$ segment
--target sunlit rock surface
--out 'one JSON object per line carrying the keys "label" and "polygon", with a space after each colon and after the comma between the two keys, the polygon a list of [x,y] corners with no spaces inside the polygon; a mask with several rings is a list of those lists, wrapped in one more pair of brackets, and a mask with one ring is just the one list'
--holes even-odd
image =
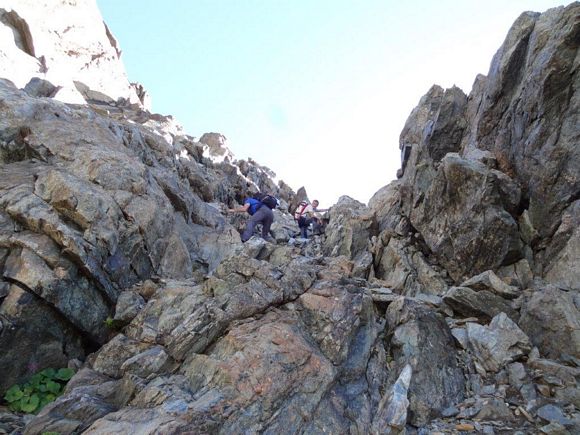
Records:
{"label": "sunlit rock surface", "polygon": [[95,0],[53,0],[45,2],[41,5],[35,0],[4,0],[0,6],[0,76],[12,81],[21,89],[34,77],[44,78],[57,87],[52,96],[62,101],[73,103],[82,103],[86,100],[94,99],[107,102],[116,101],[120,98],[149,107],[149,103],[139,96],[137,91],[140,86],[129,83],[121,57],[121,50],[116,40],[103,21]]}

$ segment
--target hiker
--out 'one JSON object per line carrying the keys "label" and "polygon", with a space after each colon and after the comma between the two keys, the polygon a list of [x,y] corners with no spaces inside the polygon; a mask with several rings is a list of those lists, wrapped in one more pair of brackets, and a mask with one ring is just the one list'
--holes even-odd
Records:
{"label": "hiker", "polygon": [[241,236],[242,242],[245,242],[251,238],[258,223],[262,224],[262,230],[261,235],[263,239],[271,242],[275,240],[269,235],[271,225],[274,220],[272,209],[276,207],[278,202],[277,202],[276,198],[270,195],[260,195],[261,199],[257,199],[253,197],[246,198],[242,207],[227,210],[230,212],[237,212],[248,213],[252,216],[248,221],[245,229]]}
{"label": "hiker", "polygon": [[329,208],[323,209],[318,208],[319,204],[319,200],[313,200],[312,204],[313,212],[314,210],[313,217],[313,233],[319,235],[323,233],[328,220],[323,217],[322,213],[326,212],[330,210]]}
{"label": "hiker", "polygon": [[311,205],[306,201],[300,202],[294,214],[294,217],[300,229],[300,234],[302,238],[307,239],[308,237],[308,228],[311,223],[313,223],[316,230],[320,231],[323,226],[322,216],[320,213],[329,210],[327,209],[318,209],[319,201],[314,199]]}

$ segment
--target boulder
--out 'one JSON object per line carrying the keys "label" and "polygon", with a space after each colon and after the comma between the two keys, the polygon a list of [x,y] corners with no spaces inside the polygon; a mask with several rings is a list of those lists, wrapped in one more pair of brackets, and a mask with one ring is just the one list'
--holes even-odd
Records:
{"label": "boulder", "polygon": [[29,95],[33,97],[43,97],[50,98],[56,95],[56,94],[60,88],[54,85],[50,82],[48,80],[44,80],[37,77],[33,77],[26,85],[23,90]]}
{"label": "boulder", "polygon": [[[467,101],[466,95],[457,87],[444,90],[435,84],[420,101],[410,114],[400,135],[399,146],[401,153],[403,180],[406,185],[413,185],[413,195],[416,199],[426,186],[427,181],[433,173],[433,164],[439,161],[449,152],[459,152],[463,133],[467,125],[464,113]],[[406,203],[405,208],[411,205]]]}
{"label": "boulder", "polygon": [[420,426],[439,415],[443,410],[462,401],[465,393],[465,383],[461,368],[457,364],[456,352],[452,334],[443,318],[428,306],[403,297],[400,297],[387,308],[388,334],[390,338],[389,353],[394,361],[390,378],[394,384],[393,374],[397,374],[409,363],[413,372],[408,392],[410,421],[413,425]]}
{"label": "boulder", "polygon": [[492,399],[484,400],[481,410],[477,413],[476,418],[479,420],[498,421],[507,422],[513,420],[514,416],[511,411],[508,405],[502,400],[497,399]]}
{"label": "boulder", "polygon": [[410,365],[406,365],[395,383],[388,394],[383,399],[380,404],[373,422],[372,434],[386,434],[399,433],[404,429],[407,419],[407,409],[409,405],[409,401],[407,398],[408,391],[412,375],[412,369]]}
{"label": "boulder", "polygon": [[542,355],[555,359],[561,358],[566,355],[570,355],[576,358],[580,358],[580,314],[571,293],[560,290],[552,286],[548,286],[538,291],[533,292],[526,300],[522,306],[520,318],[518,324],[529,337],[533,344],[538,347]]}
{"label": "boulder", "polygon": [[422,293],[436,295],[442,295],[448,288],[445,280],[439,272],[426,260],[424,255],[411,240],[392,235],[388,240],[388,244],[382,248],[380,253],[375,255],[375,276],[384,281],[386,285],[400,294],[408,296],[414,296]]}
{"label": "boulder", "polygon": [[390,230],[401,236],[406,236],[409,232],[408,221],[402,213],[401,206],[401,181],[393,181],[376,192],[369,201],[368,206],[375,214],[375,218],[377,222],[379,234],[386,230]]}
{"label": "boulder", "polygon": [[369,251],[369,242],[371,237],[376,234],[376,226],[373,213],[363,204],[346,196],[342,196],[329,213],[330,221],[325,230],[326,238],[323,249],[326,255],[335,256],[345,255],[355,263],[355,276],[364,277],[368,276],[372,262],[372,256]]}
{"label": "boulder", "polygon": [[145,304],[145,302],[141,295],[133,291],[124,291],[119,295],[115,309],[114,320],[124,323],[129,323],[139,312]]}
{"label": "boulder", "polygon": [[459,155],[451,153],[444,157],[436,174],[425,193],[423,201],[411,213],[411,222],[421,233],[430,249],[455,280],[475,275],[489,269],[493,269],[521,258],[521,243],[516,222],[510,213],[516,210],[520,200],[520,189],[510,178],[501,172],[489,169],[479,162],[463,159]]}
{"label": "boulder", "polygon": [[497,270],[497,276],[501,278],[501,280],[510,285],[519,289],[526,289],[533,283],[534,275],[529,262],[526,258],[521,260],[508,266],[505,266]]}
{"label": "boulder", "polygon": [[486,290],[496,294],[506,299],[513,299],[520,296],[521,292],[518,288],[508,285],[497,276],[494,272],[490,270],[482,273],[469,279],[461,284],[461,287],[468,287],[477,291]]}
{"label": "boulder", "polygon": [[525,333],[519,329],[517,325],[503,312],[494,317],[488,326],[484,326],[474,323],[467,323],[467,335],[470,349],[472,350],[480,365],[487,371],[495,373],[502,369],[508,364],[527,354],[531,349],[531,344],[529,339]]}
{"label": "boulder", "polygon": [[292,216],[287,213],[283,213],[276,209],[274,212],[274,221],[271,227],[271,235],[275,238],[277,242],[287,242],[299,232],[298,226]]}
{"label": "boulder", "polygon": [[513,320],[517,320],[519,316],[516,310],[512,307],[508,301],[494,293],[485,290],[477,291],[467,287],[451,287],[443,297],[444,302],[452,308],[457,313],[465,317],[476,317],[487,322],[500,313],[505,313]]}

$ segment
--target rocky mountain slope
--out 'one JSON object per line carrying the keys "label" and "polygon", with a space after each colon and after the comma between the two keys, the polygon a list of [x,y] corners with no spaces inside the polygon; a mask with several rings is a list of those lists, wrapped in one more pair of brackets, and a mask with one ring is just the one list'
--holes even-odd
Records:
{"label": "rocky mountain slope", "polygon": [[[400,178],[377,192],[367,206],[345,196],[331,209],[326,233],[305,243],[292,238],[296,228],[288,209],[298,196],[268,169],[251,160],[236,160],[220,134],[209,133],[198,140],[184,133],[172,118],[151,113],[114,93],[109,99],[84,97],[83,104],[66,104],[45,94],[51,83],[37,79],[27,87],[0,79],[0,367],[0,393],[43,367],[78,367],[63,396],[32,417],[0,411],[0,430],[9,433],[169,434],[174,433],[572,433],[580,431],[578,376],[580,372],[580,168],[578,96],[580,2],[542,13],[522,13],[493,59],[487,76],[478,76],[469,97],[458,89],[431,88],[410,115],[399,139],[403,158]],[[276,245],[255,237],[243,245],[238,234],[244,218],[225,211],[257,189],[274,192],[281,200],[273,229]]]}

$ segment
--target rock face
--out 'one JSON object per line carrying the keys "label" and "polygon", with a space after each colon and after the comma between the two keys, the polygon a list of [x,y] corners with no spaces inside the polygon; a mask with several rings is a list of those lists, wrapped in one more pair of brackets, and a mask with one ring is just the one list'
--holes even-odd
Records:
{"label": "rock face", "polygon": [[[214,163],[203,157],[204,147],[186,136],[171,135],[160,117],[140,111],[128,112],[126,108],[116,117],[98,114],[102,106],[69,106],[50,99],[31,97],[5,80],[0,80],[1,117],[0,126],[0,264],[3,280],[1,314],[7,317],[0,340],[0,347],[7,349],[17,342],[31,350],[12,354],[1,352],[2,365],[11,366],[15,376],[4,376],[0,382],[1,391],[29,372],[28,366],[62,365],[105,342],[109,334],[104,321],[113,316],[115,304],[122,290],[151,277],[186,278],[212,271],[239,240],[239,235],[220,212],[220,206],[205,201],[233,202],[257,188],[238,172],[234,163]],[[25,319],[38,310],[45,312],[56,330],[47,340],[42,325]],[[25,313],[22,308],[25,304],[31,306]],[[47,345],[35,346],[40,340]]]}
{"label": "rock face", "polygon": [[[126,335],[120,333],[91,358],[91,362],[76,376],[82,380],[81,386],[72,382],[66,395],[46,408],[26,429],[29,434],[48,426],[60,432],[85,430],[89,433],[112,433],[130,430],[157,431],[246,432],[287,433],[301,431],[308,432],[326,428],[338,433],[355,424],[361,432],[368,431],[379,394],[379,384],[369,374],[375,367],[380,326],[367,290],[347,282],[349,274],[342,266],[341,260],[319,265],[300,256],[290,259],[284,272],[268,263],[247,256],[250,248],[221,263],[212,279],[201,284],[172,281],[162,284],[148,304],[127,328]],[[61,415],[77,415],[76,419],[62,420]]]}
{"label": "rock face", "polygon": [[[58,102],[59,84],[42,75],[21,85],[0,78],[0,368],[0,393],[43,367],[80,366],[63,395],[32,418],[0,411],[0,432],[34,434],[50,432],[102,434],[121,433],[354,433],[580,433],[580,348],[578,252],[579,241],[578,60],[580,4],[576,3],[540,14],[524,13],[514,24],[485,77],[479,75],[469,96],[457,88],[432,87],[412,112],[401,134],[402,166],[399,179],[379,190],[366,205],[345,196],[329,211],[326,233],[303,242],[291,238],[298,228],[288,210],[307,194],[273,181],[275,173],[251,159],[237,160],[223,135],[209,132],[196,141],[184,133],[171,117],[149,113],[85,82],[75,87],[83,94],[83,105]],[[281,199],[271,231],[277,244],[255,237],[242,245],[239,234],[247,218],[226,211],[260,189]],[[24,69],[37,62],[36,31],[23,3],[2,11],[0,22],[17,30],[8,40],[28,53],[19,60]],[[89,8],[93,3],[66,2]]]}
{"label": "rock face", "polygon": [[[577,145],[577,116],[573,114],[578,105],[577,82],[577,3],[567,7],[553,9],[543,14],[525,13],[515,22],[504,43],[493,59],[488,76],[478,76],[469,98],[462,98],[458,89],[443,90],[434,86],[412,113],[401,135],[401,148],[408,157],[405,161],[400,190],[405,215],[422,235],[430,249],[456,280],[511,263],[525,256],[533,257],[535,271],[541,276],[573,286],[571,273],[576,268],[564,266],[575,250],[576,237],[570,223],[572,214],[567,211],[576,201],[579,190],[580,156]],[[561,273],[558,264],[563,264]]]}
{"label": "rock face", "polygon": [[148,102],[144,95],[136,93],[139,85],[129,84],[121,59],[121,51],[117,42],[103,21],[95,0],[80,0],[70,1],[60,0],[48,2],[39,7],[38,2],[31,0],[5,0],[0,7],[0,77],[6,78],[12,81],[19,87],[23,87],[34,77],[45,79],[57,86],[47,96],[71,103],[83,103],[87,100],[97,100],[107,102],[113,102],[121,98],[148,108]]}

